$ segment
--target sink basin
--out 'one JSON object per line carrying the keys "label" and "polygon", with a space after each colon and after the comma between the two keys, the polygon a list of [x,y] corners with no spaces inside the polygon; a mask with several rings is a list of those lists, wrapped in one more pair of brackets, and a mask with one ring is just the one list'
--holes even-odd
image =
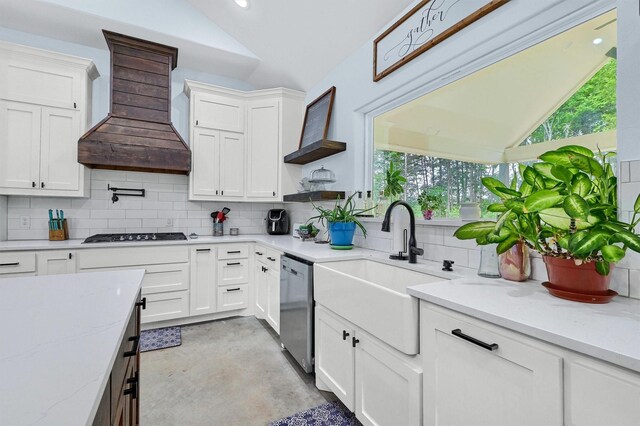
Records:
{"label": "sink basin", "polygon": [[407,294],[406,288],[412,285],[443,281],[443,278],[430,275],[372,260],[349,260],[314,265],[314,297],[315,301],[402,352],[411,355],[419,353],[419,300]]}

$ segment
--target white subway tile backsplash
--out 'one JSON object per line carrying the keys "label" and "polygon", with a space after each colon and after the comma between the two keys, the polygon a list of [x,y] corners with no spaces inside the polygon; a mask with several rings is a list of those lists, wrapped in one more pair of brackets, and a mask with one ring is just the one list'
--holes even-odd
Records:
{"label": "white subway tile backsplash", "polygon": [[129,219],[158,218],[158,211],[156,210],[126,210],[126,218]]}
{"label": "white subway tile backsplash", "polygon": [[611,274],[610,288],[615,291],[622,296],[629,296],[629,270],[621,268],[614,268]]}
{"label": "white subway tile backsplash", "polygon": [[90,210],[91,218],[96,219],[106,219],[125,218],[126,210]]}
{"label": "white subway tile backsplash", "polygon": [[619,177],[619,181],[622,183],[630,182],[630,162],[621,162],[620,165]]}
{"label": "white subway tile backsplash", "polygon": [[187,201],[188,196],[186,192],[159,192],[158,196],[158,200],[161,201],[169,201],[173,202],[180,201]]}
{"label": "white subway tile backsplash", "polygon": [[13,197],[13,196],[8,198],[8,207],[11,208],[11,207],[18,208],[30,208],[30,198],[28,197],[19,197],[17,196]]}
{"label": "white subway tile backsplash", "polygon": [[640,268],[635,270],[629,270],[629,296],[631,297],[640,299]]}
{"label": "white subway tile backsplash", "polygon": [[631,161],[633,162],[628,162],[629,166],[629,181],[634,182],[640,182],[640,161]]}
{"label": "white subway tile backsplash", "polygon": [[69,217],[68,221],[69,225],[69,229],[79,229],[86,228],[84,229],[99,228],[106,228],[109,226],[108,219],[81,219]]}

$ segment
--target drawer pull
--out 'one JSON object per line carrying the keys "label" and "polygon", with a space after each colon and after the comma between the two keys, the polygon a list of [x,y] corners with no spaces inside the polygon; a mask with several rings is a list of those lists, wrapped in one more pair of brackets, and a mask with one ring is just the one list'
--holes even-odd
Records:
{"label": "drawer pull", "polygon": [[0,267],[11,266],[17,266],[21,263],[17,262],[14,262],[10,263],[6,263],[0,264]]}
{"label": "drawer pull", "polygon": [[140,338],[139,336],[133,336],[128,338],[128,340],[133,342],[133,346],[131,351],[124,352],[123,356],[126,357],[131,357],[136,355],[138,351],[138,347]]}
{"label": "drawer pull", "polygon": [[256,255],[262,256],[264,254],[261,252],[255,252]]}
{"label": "drawer pull", "polygon": [[345,330],[343,330],[343,341],[346,341],[347,337],[351,334],[349,333]]}
{"label": "drawer pull", "polygon": [[227,254],[239,254],[242,252],[239,250],[235,251],[227,251]]}
{"label": "drawer pull", "polygon": [[227,266],[236,266],[241,265],[241,262],[227,262]]}
{"label": "drawer pull", "polygon": [[131,385],[131,387],[127,389],[124,390],[123,394],[126,395],[131,395],[133,399],[137,399],[137,393],[138,377],[138,373],[136,372],[133,378],[127,378],[126,383]]}
{"label": "drawer pull", "polygon": [[265,266],[260,267],[262,268],[262,272],[266,273],[268,270],[268,268],[264,267]]}
{"label": "drawer pull", "polygon": [[209,252],[212,250],[209,248],[205,249],[196,249],[197,252]]}
{"label": "drawer pull", "polygon": [[275,261],[276,259],[271,257],[267,257],[267,259],[271,261]]}
{"label": "drawer pull", "polygon": [[352,347],[355,348],[356,346],[360,341],[354,337],[352,337]]}
{"label": "drawer pull", "polygon": [[227,293],[228,292],[240,291],[242,289],[240,288],[234,288],[232,289],[226,289]]}
{"label": "drawer pull", "polygon": [[451,331],[452,334],[460,338],[490,351],[494,351],[498,349],[499,345],[495,343],[489,344],[462,333],[461,329],[456,329]]}
{"label": "drawer pull", "polygon": [[147,300],[146,297],[143,297],[140,301],[135,304],[136,307],[140,307],[143,309],[141,310],[146,310],[146,304]]}

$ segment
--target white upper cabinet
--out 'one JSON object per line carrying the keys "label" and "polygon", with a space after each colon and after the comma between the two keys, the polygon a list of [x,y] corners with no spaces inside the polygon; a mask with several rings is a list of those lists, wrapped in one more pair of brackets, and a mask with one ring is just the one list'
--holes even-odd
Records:
{"label": "white upper cabinet", "polygon": [[282,160],[279,150],[273,148],[279,146],[280,134],[280,108],[278,100],[250,102],[248,106],[248,120],[247,132],[248,142],[247,197],[273,199],[278,196],[278,186],[279,166]]}
{"label": "white upper cabinet", "polygon": [[77,162],[77,143],[90,121],[92,81],[99,76],[94,64],[88,60],[4,42],[0,42],[0,130],[0,149],[3,155],[0,159],[0,194],[11,195],[84,197],[89,195],[89,174],[84,167]]}
{"label": "white upper cabinet", "polygon": [[[190,176],[189,199],[207,201],[281,201],[284,193],[294,193],[301,176],[299,167],[284,164],[283,157],[298,148],[304,112],[304,93],[281,88],[246,92],[185,80],[185,92],[190,98],[190,135],[192,154],[192,171]],[[217,137],[217,148],[211,143]]]}

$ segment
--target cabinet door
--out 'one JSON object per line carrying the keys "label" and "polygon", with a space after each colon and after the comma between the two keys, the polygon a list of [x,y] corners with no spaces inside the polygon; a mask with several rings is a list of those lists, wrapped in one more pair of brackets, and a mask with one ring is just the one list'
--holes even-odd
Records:
{"label": "cabinet door", "polygon": [[[454,315],[422,302],[421,317],[421,340],[424,363],[424,405],[425,425],[533,425],[563,425],[562,367],[562,358],[538,348],[535,341],[461,315]],[[478,345],[479,341],[489,345],[498,345],[491,350]],[[464,338],[477,339],[476,344]],[[454,335],[454,331],[463,335]]]}
{"label": "cabinet door", "polygon": [[245,160],[244,135],[233,133],[221,132],[220,137],[220,161],[219,163],[221,195],[225,197],[244,197],[244,180]]}
{"label": "cabinet door", "polygon": [[279,165],[281,161],[281,154],[279,150],[280,130],[279,101],[270,101],[250,104],[248,108],[248,124],[247,128],[248,146],[247,197],[254,198],[276,198],[278,194],[278,181]]}
{"label": "cabinet door", "polygon": [[75,191],[79,190],[81,165],[77,162],[77,143],[80,136],[80,115],[79,111],[54,108],[42,108],[42,115],[40,180],[45,190],[62,190]]}
{"label": "cabinet door", "polygon": [[315,313],[315,363],[316,375],[323,383],[327,385],[349,410],[354,411],[355,407],[354,376],[355,353],[351,343],[354,336],[354,330],[341,320],[320,306],[316,306]]}
{"label": "cabinet door", "polygon": [[74,253],[67,251],[42,251],[37,253],[37,270],[38,275],[47,275],[68,274],[76,272],[76,258]]}
{"label": "cabinet door", "polygon": [[420,368],[410,364],[400,355],[395,353],[362,332],[358,332],[357,337],[359,341],[356,346],[355,355],[355,385],[356,405],[355,412],[358,419],[365,425],[387,425],[420,426],[422,422],[422,372]]}
{"label": "cabinet door", "polygon": [[267,279],[266,268],[261,262],[257,262],[254,271],[254,277],[256,297],[256,317],[262,319],[266,319],[267,305],[268,296],[267,293]]}
{"label": "cabinet door", "polygon": [[195,315],[213,313],[217,311],[216,294],[216,263],[215,248],[211,247],[205,247],[195,248],[191,248],[191,258],[190,267],[191,271],[190,304],[190,311],[191,315]]}
{"label": "cabinet door", "polygon": [[192,161],[191,186],[193,195],[202,196],[214,196],[219,195],[220,182],[219,181],[219,171],[220,132],[203,129],[194,129],[193,140],[191,143],[192,157]]}
{"label": "cabinet door", "polygon": [[267,289],[268,287],[267,313],[266,320],[279,335],[280,313],[280,277],[279,270],[272,267],[267,270]]}
{"label": "cabinet door", "polygon": [[195,126],[201,128],[218,129],[233,132],[244,133],[244,103],[238,100],[226,97],[200,93],[196,93],[194,101],[194,110]]}
{"label": "cabinet door", "polygon": [[[12,102],[0,101],[0,188],[29,189],[40,186],[40,178],[39,174],[40,162],[41,116],[41,108],[33,105]],[[29,194],[30,190],[24,193]]]}
{"label": "cabinet door", "polygon": [[640,424],[640,374],[623,369],[604,362],[585,357],[572,354],[565,362],[564,376],[565,392],[565,425],[593,426],[604,425],[629,426]]}

